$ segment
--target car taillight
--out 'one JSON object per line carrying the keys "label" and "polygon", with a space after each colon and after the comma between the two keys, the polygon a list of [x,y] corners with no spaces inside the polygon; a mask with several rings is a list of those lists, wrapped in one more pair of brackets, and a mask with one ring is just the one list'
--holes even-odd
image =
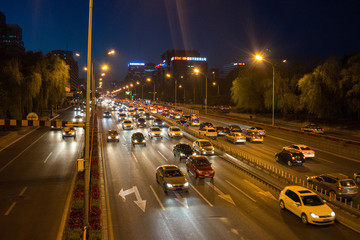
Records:
{"label": "car taillight", "polygon": [[342,189],[342,187],[338,187],[338,190],[341,191]]}

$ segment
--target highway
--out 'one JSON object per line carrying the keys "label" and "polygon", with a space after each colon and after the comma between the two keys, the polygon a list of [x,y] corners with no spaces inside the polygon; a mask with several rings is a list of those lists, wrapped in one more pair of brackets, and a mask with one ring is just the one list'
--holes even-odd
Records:
{"label": "highway", "polygon": [[[121,125],[115,118],[107,119],[102,118],[99,122],[103,149],[103,155],[110,205],[108,209],[111,219],[114,239],[263,239],[358,239],[360,235],[337,223],[330,226],[315,226],[303,225],[299,218],[287,211],[281,211],[277,202],[278,193],[257,181],[223,160],[224,154],[218,151],[215,156],[208,156],[216,172],[214,180],[206,179],[196,179],[190,174],[185,174],[191,185],[189,193],[165,193],[155,180],[155,170],[157,166],[164,164],[176,164],[186,173],[185,163],[174,158],[172,152],[172,146],[179,141],[193,143],[186,138],[178,139],[171,139],[166,136],[166,128],[163,128],[164,139],[147,139],[147,146],[132,146],[130,139],[132,133],[136,131],[142,132],[147,136],[147,129],[122,130]],[[272,149],[279,148],[280,142],[268,145],[268,137],[264,144],[246,144],[238,147],[246,147],[247,151],[254,154],[259,152],[269,160],[274,161]],[[117,129],[120,133],[120,143],[106,142],[106,130]]]}
{"label": "highway", "polygon": [[[78,135],[75,141],[72,138],[63,140],[61,135],[61,131],[49,131],[49,128],[37,128],[13,144],[0,151],[0,230],[1,234],[0,239],[5,240],[52,239],[56,239],[64,216],[64,209],[74,175],[75,174],[76,160],[80,155],[83,144],[83,129],[78,129]],[[73,111],[69,110],[60,116],[60,118],[72,120],[73,115]]]}

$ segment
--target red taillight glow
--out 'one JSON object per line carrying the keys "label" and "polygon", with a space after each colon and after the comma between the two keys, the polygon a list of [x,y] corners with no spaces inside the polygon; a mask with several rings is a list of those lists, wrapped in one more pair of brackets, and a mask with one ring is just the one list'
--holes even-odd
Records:
{"label": "red taillight glow", "polygon": [[337,187],[339,188],[337,189],[341,191],[343,189],[341,187]]}

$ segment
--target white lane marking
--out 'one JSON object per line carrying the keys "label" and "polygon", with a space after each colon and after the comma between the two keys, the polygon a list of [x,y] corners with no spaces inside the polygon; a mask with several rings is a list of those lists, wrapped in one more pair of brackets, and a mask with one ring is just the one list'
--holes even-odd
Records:
{"label": "white lane marking", "polygon": [[28,133],[21,137],[17,139],[3,148],[1,150],[0,148],[0,152],[7,148],[21,139],[33,132],[39,128],[40,127],[38,127],[34,129]]}
{"label": "white lane marking", "polygon": [[138,160],[134,153],[133,152],[131,153],[136,162],[138,163]]}
{"label": "white lane marking", "polygon": [[1,172],[7,167],[20,156],[27,150],[30,148],[44,136],[47,132],[46,132],[35,141],[31,144],[25,149],[21,152],[14,158],[1,168],[0,171]]}
{"label": "white lane marking", "polygon": [[247,194],[241,190],[233,184],[227,180],[225,180],[225,181],[237,190],[246,196],[254,202],[256,202],[256,200],[251,197]]}
{"label": "white lane marking", "polygon": [[124,135],[122,135],[122,137],[126,143],[126,139]]}
{"label": "white lane marking", "polygon": [[44,161],[44,163],[46,163],[48,159],[49,159],[53,152],[52,151]]}
{"label": "white lane marking", "polygon": [[256,190],[258,193],[264,195],[262,196],[266,196],[276,201],[278,200],[268,191],[265,191],[259,187],[249,181],[245,179],[246,180],[242,180],[248,185],[252,187],[251,188]]}
{"label": "white lane marking", "polygon": [[163,211],[164,209],[165,211],[165,208],[161,202],[158,196],[151,185],[150,186],[150,187],[153,193],[159,204]]}
{"label": "white lane marking", "polygon": [[168,162],[167,158],[159,151],[157,151],[164,159]]}
{"label": "white lane marking", "polygon": [[15,201],[9,208],[4,215],[7,216],[8,216],[14,207],[15,207],[16,203]]}
{"label": "white lane marking", "polygon": [[316,159],[323,161],[324,161],[331,163],[335,163],[332,161],[321,158],[317,157],[314,159],[318,160]]}
{"label": "white lane marking", "polygon": [[211,207],[213,207],[213,205],[199,192],[190,182],[190,185],[198,194],[201,198],[203,198],[204,201]]}
{"label": "white lane marking", "polygon": [[24,187],[20,193],[19,196],[22,196],[27,189],[27,187]]}

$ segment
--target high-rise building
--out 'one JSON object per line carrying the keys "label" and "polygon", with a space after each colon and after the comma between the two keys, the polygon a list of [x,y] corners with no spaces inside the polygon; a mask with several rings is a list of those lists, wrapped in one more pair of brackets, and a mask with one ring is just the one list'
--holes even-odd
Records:
{"label": "high-rise building", "polygon": [[79,73],[78,64],[76,60],[75,60],[73,56],[73,52],[72,51],[56,50],[52,50],[54,51],[50,51],[49,53],[59,57],[61,59],[65,61],[68,66],[69,64],[69,71],[70,79],[68,85],[69,91],[74,92],[72,91],[76,91],[79,85]]}
{"label": "high-rise building", "polygon": [[238,67],[242,67],[246,64],[242,62],[237,62],[235,63],[231,63],[223,65],[223,69],[222,69],[220,77],[225,78],[229,73],[235,69],[240,68]]}
{"label": "high-rise building", "polygon": [[24,53],[25,52],[24,43],[22,40],[22,29],[19,25],[15,24],[6,24],[6,17],[1,11],[0,14],[0,52],[2,52],[9,55],[19,55]]}

